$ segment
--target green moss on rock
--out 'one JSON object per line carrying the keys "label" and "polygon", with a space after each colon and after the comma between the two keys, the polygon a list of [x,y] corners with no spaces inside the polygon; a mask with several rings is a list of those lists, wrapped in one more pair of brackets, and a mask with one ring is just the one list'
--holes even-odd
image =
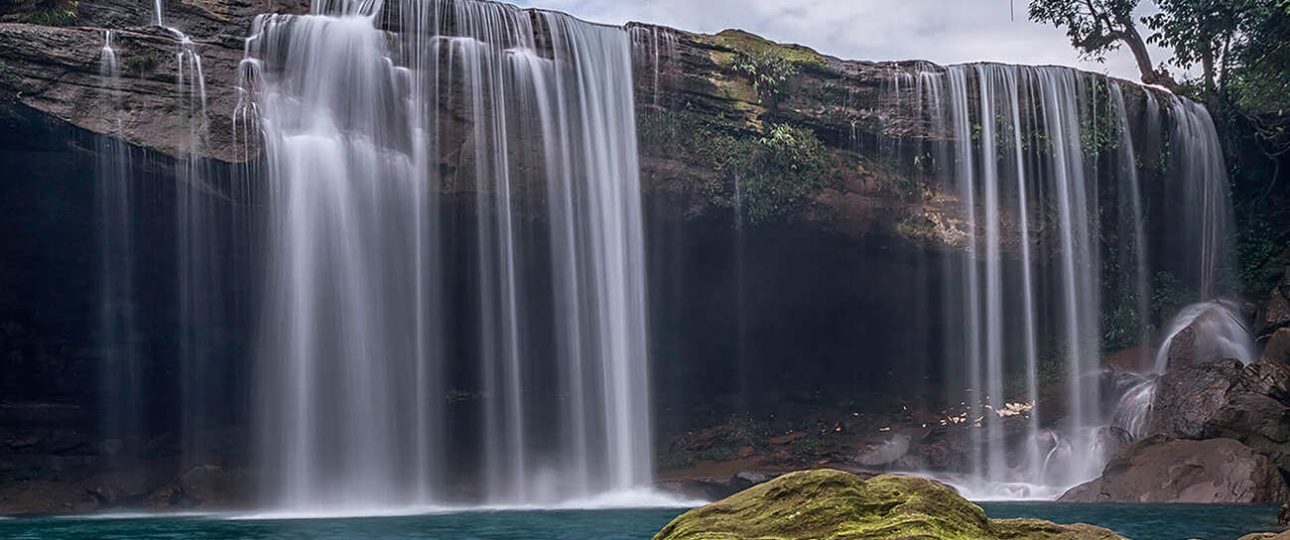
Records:
{"label": "green moss on rock", "polygon": [[822,66],[826,65],[824,57],[814,50],[804,46],[792,44],[780,44],[741,30],[727,29],[712,37],[712,41],[716,44],[746,55],[771,54],[784,60],[800,66]]}
{"label": "green moss on rock", "polygon": [[816,470],[788,474],[715,503],[691,510],[673,520],[655,536],[653,540],[731,540],[750,539],[773,540],[802,539],[832,540],[853,539],[939,539],[943,540],[1034,539],[1121,539],[1111,531],[1086,525],[1064,526],[1038,520],[990,520],[981,509],[942,484],[915,477],[883,475],[865,481],[850,473],[831,470]]}

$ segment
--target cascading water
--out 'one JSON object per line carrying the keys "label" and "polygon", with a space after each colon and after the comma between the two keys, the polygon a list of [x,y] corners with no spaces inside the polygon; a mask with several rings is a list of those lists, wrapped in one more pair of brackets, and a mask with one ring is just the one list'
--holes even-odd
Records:
{"label": "cascading water", "polygon": [[[652,477],[642,216],[632,64],[640,69],[641,105],[661,118],[682,105],[668,102],[681,67],[678,37],[664,28],[594,26],[566,16],[477,0],[406,0],[390,3],[336,0],[316,3],[310,15],[260,17],[247,44],[234,129],[249,161],[263,147],[252,192],[264,198],[266,237],[255,410],[261,467],[274,504],[291,510],[371,510],[465,501],[498,504],[547,504],[645,488]],[[965,478],[954,479],[972,497],[1047,497],[1099,473],[1110,426],[1141,436],[1155,383],[1149,374],[1116,388],[1122,405],[1112,414],[1099,379],[1109,283],[1121,284],[1139,343],[1149,339],[1153,270],[1169,271],[1208,301],[1218,296],[1228,216],[1224,167],[1211,120],[1201,106],[1066,69],[981,65],[942,68],[920,64],[911,72],[896,70],[885,87],[898,114],[914,113],[939,136],[879,141],[881,157],[937,163],[940,186],[959,213],[946,221],[959,250],[944,260],[939,305],[943,329],[932,339],[965,375],[955,395],[972,430]],[[177,171],[176,245],[184,455],[190,464],[203,460],[198,434],[210,425],[219,374],[218,329],[225,326],[230,275],[219,264],[232,194],[215,187],[211,169],[198,158],[208,135],[205,86],[198,44],[173,28],[177,41],[177,89],[189,130]],[[118,137],[99,140],[98,186],[103,274],[100,335],[105,352],[104,399],[113,403],[105,432],[127,433],[141,408],[133,326],[129,154]],[[1162,355],[1182,330],[1207,325],[1205,355],[1250,358],[1244,330],[1228,304],[1215,300],[1187,309],[1163,338]],[[738,302],[742,302],[745,249],[742,184],[735,178]],[[102,54],[103,73],[116,108],[116,53],[109,33]],[[1147,175],[1139,162],[1154,154],[1171,166],[1161,179]],[[740,359],[749,326],[737,310]],[[891,454],[908,450],[909,436],[892,438]],[[1150,224],[1186,232],[1148,237]],[[862,150],[852,121],[853,151]],[[915,341],[934,332],[919,326]]]}
{"label": "cascading water", "polygon": [[101,400],[104,413],[102,432],[108,438],[118,438],[137,434],[141,428],[143,378],[136,318],[134,269],[132,247],[134,241],[131,188],[131,158],[129,148],[121,137],[121,115],[120,73],[114,42],[114,32],[105,31],[104,42],[100,55],[100,74],[104,79],[106,116],[112,119],[113,133],[96,136],[96,172],[97,224],[100,268],[98,340],[104,360],[101,367],[102,387]]}
{"label": "cascading water", "polygon": [[[243,77],[266,140],[270,221],[268,303],[263,317],[259,417],[263,456],[279,503],[293,509],[427,504],[450,499],[445,456],[452,446],[442,399],[452,377],[445,359],[449,349],[478,357],[480,460],[482,500],[498,504],[548,502],[648,487],[651,475],[648,404],[643,246],[629,39],[624,29],[587,24],[562,14],[526,11],[490,1],[407,1],[397,4],[354,2],[318,3],[310,16],[261,16],[248,43]],[[450,238],[442,229],[454,225],[442,193],[460,189],[472,193],[474,231]],[[476,271],[464,293],[443,280],[450,253],[473,252],[465,264]],[[469,294],[468,320],[450,320],[447,305],[458,294]],[[549,383],[557,386],[559,400],[538,397],[530,388]],[[473,329],[474,339],[448,338],[448,328]],[[533,216],[545,216],[545,240]],[[383,24],[400,32],[388,40]]]}
{"label": "cascading water", "polygon": [[[1106,428],[1127,423],[1137,430],[1143,422],[1108,413],[1100,379],[1103,331],[1102,285],[1118,283],[1126,298],[1111,297],[1107,302],[1127,303],[1136,336],[1142,341],[1148,336],[1150,253],[1145,223],[1147,207],[1162,200],[1147,201],[1140,182],[1138,156],[1144,146],[1158,152],[1162,142],[1201,156],[1183,158],[1181,189],[1165,187],[1166,198],[1181,191],[1184,207],[1199,213],[1187,241],[1200,247],[1164,250],[1179,257],[1160,263],[1183,274],[1199,290],[1210,290],[1222,258],[1221,218],[1226,203],[1226,179],[1212,126],[1202,108],[1170,96],[1174,132],[1165,138],[1154,95],[1145,91],[1136,109],[1149,118],[1136,135],[1121,83],[1094,78],[1066,68],[969,65],[940,70],[923,68],[907,89],[932,132],[944,134],[945,142],[929,141],[919,152],[939,164],[944,185],[956,195],[961,208],[962,254],[945,268],[943,318],[947,326],[946,355],[964,361],[966,419],[980,428],[972,430],[968,476],[952,480],[975,498],[1051,497],[1100,473],[1106,448],[1120,437]],[[1040,396],[1040,371],[1059,371],[1065,387],[1057,398]],[[1116,392],[1127,400],[1150,399],[1133,383]],[[1028,411],[1024,424],[1007,420],[1018,411]],[[1117,219],[1103,224],[1103,214]]]}
{"label": "cascading water", "polygon": [[[1236,359],[1247,365],[1256,359],[1255,344],[1234,301],[1222,299],[1221,273],[1231,255],[1226,245],[1231,216],[1226,170],[1216,131],[1208,111],[1198,104],[1168,95],[1168,108],[1172,129],[1167,138],[1160,133],[1160,105],[1153,95],[1147,95],[1147,145],[1160,148],[1166,141],[1173,153],[1162,156],[1178,185],[1166,193],[1166,205],[1177,210],[1164,216],[1168,229],[1183,233],[1165,235],[1165,252],[1174,256],[1163,264],[1183,288],[1197,293],[1203,301],[1183,308],[1163,327],[1153,366],[1144,372],[1124,375],[1117,385],[1122,388],[1121,397],[1114,410],[1112,424],[1135,438],[1145,436],[1158,378],[1171,367],[1176,341],[1184,341],[1185,361],[1198,364],[1224,359]],[[1145,256],[1141,254],[1137,262],[1139,314],[1144,326],[1148,318],[1146,302],[1151,293]],[[1132,204],[1139,245],[1146,245],[1142,225],[1143,206],[1136,199]],[[1150,343],[1145,328],[1139,343]]]}

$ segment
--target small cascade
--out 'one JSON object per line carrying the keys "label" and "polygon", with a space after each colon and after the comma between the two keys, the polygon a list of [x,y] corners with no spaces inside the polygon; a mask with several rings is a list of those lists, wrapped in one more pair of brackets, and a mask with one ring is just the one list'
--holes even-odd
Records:
{"label": "small cascade", "polygon": [[1188,288],[1197,291],[1201,300],[1212,300],[1223,296],[1221,273],[1233,256],[1227,246],[1232,217],[1228,183],[1217,179],[1227,179],[1227,169],[1214,123],[1207,109],[1197,103],[1170,95],[1168,106],[1172,129],[1169,140],[1172,161],[1169,174],[1181,181],[1181,186],[1168,192],[1170,207],[1181,210],[1172,213],[1170,227],[1182,234],[1172,234],[1168,252],[1178,254],[1181,259],[1174,263],[1173,272]]}
{"label": "small cascade", "polygon": [[1157,351],[1153,369],[1148,373],[1126,375],[1117,383],[1121,388],[1121,397],[1115,408],[1112,425],[1123,430],[1136,439],[1148,435],[1146,429],[1159,377],[1180,362],[1200,364],[1229,359],[1237,360],[1247,365],[1257,360],[1257,350],[1253,338],[1236,305],[1230,301],[1217,300],[1190,305],[1182,309],[1167,326],[1162,340]]}
{"label": "small cascade", "polygon": [[667,27],[635,25],[628,28],[633,50],[633,64],[644,67],[649,71],[640,73],[642,77],[647,77],[646,83],[651,91],[650,103],[655,107],[669,105],[663,102],[663,89],[673,85],[673,80],[680,75],[680,50],[679,37],[675,31]]}
{"label": "small cascade", "polygon": [[1195,365],[1227,359],[1236,359],[1247,365],[1255,361],[1258,355],[1252,336],[1237,305],[1223,299],[1194,304],[1183,308],[1169,324],[1157,352],[1154,367],[1154,374],[1162,374],[1181,360]]}
{"label": "small cascade", "polygon": [[100,398],[103,410],[102,433],[106,439],[116,439],[138,435],[145,427],[142,423],[143,370],[136,316],[133,253],[134,233],[131,154],[123,138],[121,81],[113,31],[106,30],[100,56],[100,75],[105,79],[103,105],[112,127],[110,133],[96,135],[96,196],[99,272],[98,342],[102,358]]}
{"label": "small cascade", "polygon": [[1147,374],[1127,374],[1120,379],[1116,381],[1121,396],[1113,413],[1111,425],[1116,428],[1122,430],[1135,440],[1147,435],[1146,431],[1148,418],[1154,400],[1158,374],[1149,373]]}
{"label": "small cascade", "polygon": [[228,323],[226,279],[220,263],[221,253],[230,250],[224,243],[228,194],[216,184],[214,172],[202,156],[209,134],[208,98],[202,60],[196,43],[180,30],[164,25],[162,4],[157,0],[155,23],[174,35],[177,41],[175,57],[176,93],[180,100],[179,110],[188,134],[180,143],[180,158],[176,163],[176,234],[178,325],[177,336],[181,400],[180,420],[181,447],[186,465],[201,464],[213,456],[212,441],[208,433],[230,410],[218,402],[218,396],[227,395],[230,373],[221,370],[218,359],[230,349],[220,336]]}

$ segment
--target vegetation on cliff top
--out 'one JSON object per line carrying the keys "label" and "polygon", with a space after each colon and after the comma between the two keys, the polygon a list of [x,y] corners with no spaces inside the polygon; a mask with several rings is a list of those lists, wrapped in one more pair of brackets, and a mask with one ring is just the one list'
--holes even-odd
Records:
{"label": "vegetation on cliff top", "polygon": [[0,0],[8,4],[0,7],[0,15],[11,12],[16,22],[47,26],[70,26],[77,23],[77,13],[78,5],[77,0]]}
{"label": "vegetation on cliff top", "polygon": [[726,30],[712,37],[712,43],[734,52],[714,54],[714,59],[718,64],[731,68],[749,80],[756,95],[756,100],[769,109],[775,109],[780,99],[790,90],[792,81],[803,69],[820,68],[826,65],[824,58],[814,50],[798,45],[779,44],[740,30]]}
{"label": "vegetation on cliff top", "polygon": [[963,498],[948,487],[926,479],[885,474],[865,481],[850,473],[831,470],[815,470],[788,474],[715,503],[689,511],[673,520],[655,536],[654,540],[707,540],[752,538],[767,539],[809,538],[822,540],[906,538],[969,539],[1116,539],[1121,538],[1108,530],[1085,525],[1061,526],[1038,520],[990,520],[981,508]]}

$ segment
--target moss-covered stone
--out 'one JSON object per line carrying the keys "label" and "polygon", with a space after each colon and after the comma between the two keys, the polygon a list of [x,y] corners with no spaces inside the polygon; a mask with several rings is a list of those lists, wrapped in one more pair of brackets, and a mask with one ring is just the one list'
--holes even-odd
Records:
{"label": "moss-covered stone", "polygon": [[793,473],[749,489],[721,501],[689,511],[673,520],[655,536],[654,540],[816,539],[821,540],[863,539],[940,539],[944,540],[1031,539],[1117,539],[1122,538],[1108,530],[1086,525],[1064,526],[1038,520],[990,520],[981,508],[964,499],[946,486],[921,478],[885,474],[865,481],[850,473],[831,470],[816,470]]}
{"label": "moss-covered stone", "polygon": [[820,54],[811,48],[794,44],[780,44],[741,30],[729,29],[721,32],[711,38],[713,43],[740,53],[749,55],[760,54],[771,54],[784,60],[800,66],[823,66],[827,63]]}

